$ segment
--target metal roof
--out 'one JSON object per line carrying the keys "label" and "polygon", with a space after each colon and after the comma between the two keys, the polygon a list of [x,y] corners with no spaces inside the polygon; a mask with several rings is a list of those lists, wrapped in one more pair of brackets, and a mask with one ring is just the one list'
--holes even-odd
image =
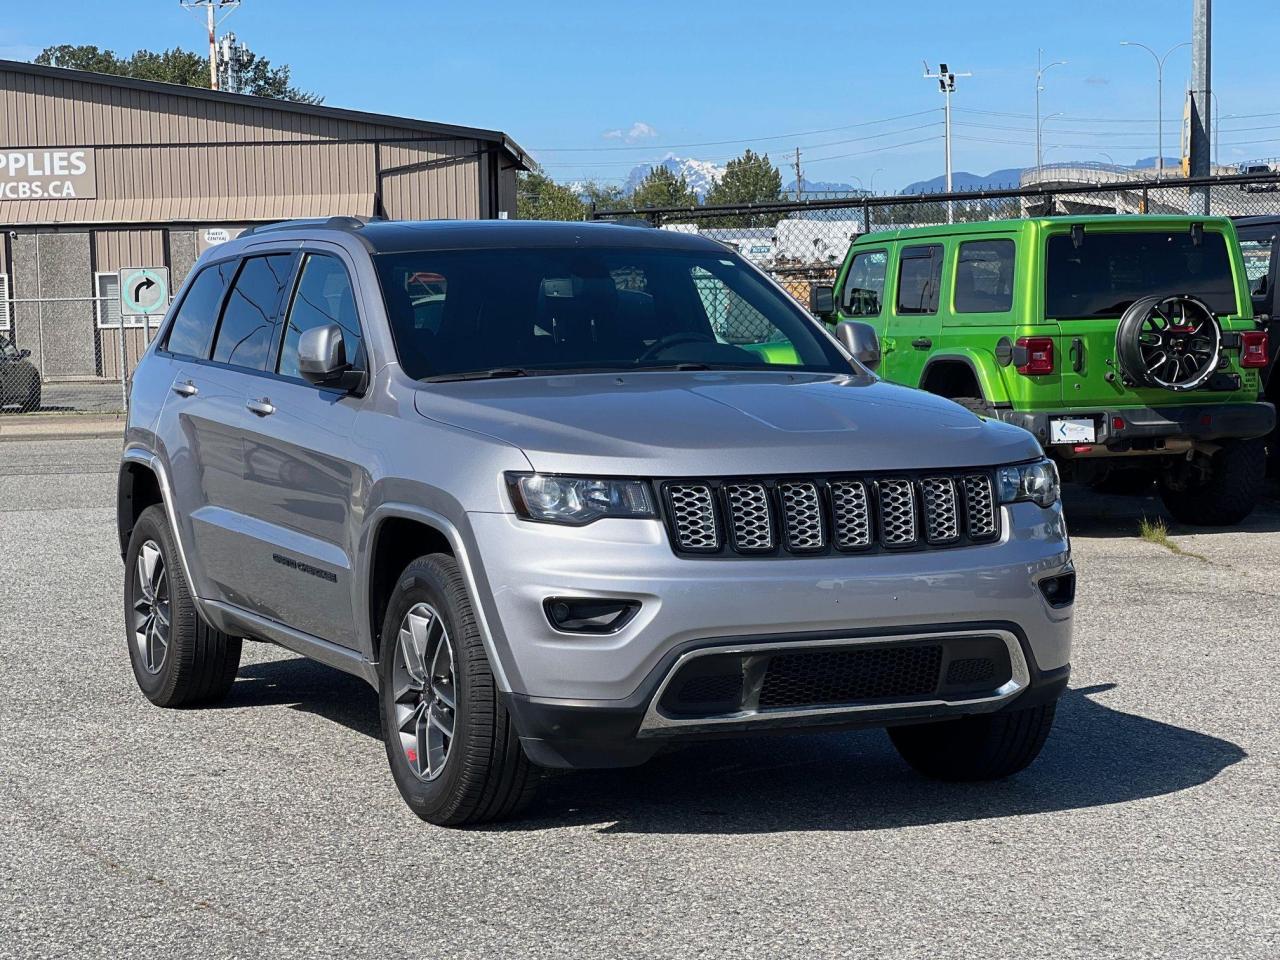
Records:
{"label": "metal roof", "polygon": [[0,59],[0,72],[9,72],[187,98],[250,108],[298,114],[317,118],[393,127],[408,131],[492,142],[500,145],[522,169],[529,169],[531,162],[526,152],[513,140],[501,131],[455,125],[349,109],[218,91],[199,87],[42,65],[27,62]]}

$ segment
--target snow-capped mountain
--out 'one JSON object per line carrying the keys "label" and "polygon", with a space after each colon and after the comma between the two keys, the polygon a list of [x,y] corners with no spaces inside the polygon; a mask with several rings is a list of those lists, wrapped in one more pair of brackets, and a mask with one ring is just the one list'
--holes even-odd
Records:
{"label": "snow-capped mountain", "polygon": [[647,163],[639,164],[631,170],[624,185],[624,191],[628,194],[632,193],[644,179],[652,167],[661,166],[678,175],[683,175],[696,195],[702,200],[725,172],[725,168],[708,161],[703,161],[691,158],[682,158],[669,153],[658,163]]}

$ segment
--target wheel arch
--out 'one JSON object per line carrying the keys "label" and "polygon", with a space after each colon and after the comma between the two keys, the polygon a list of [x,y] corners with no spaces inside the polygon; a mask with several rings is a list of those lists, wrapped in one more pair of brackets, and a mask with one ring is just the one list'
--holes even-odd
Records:
{"label": "wheel arch", "polygon": [[1008,403],[1008,397],[998,373],[991,369],[993,358],[974,351],[966,350],[936,355],[928,360],[923,368],[919,386],[929,392],[937,393],[950,399],[976,395],[962,390],[977,387],[976,397],[993,404]]}
{"label": "wheel arch", "polygon": [[148,507],[165,503],[160,479],[150,459],[126,457],[122,462],[118,473],[117,494],[117,530],[121,557],[125,557],[131,535],[139,517]]}

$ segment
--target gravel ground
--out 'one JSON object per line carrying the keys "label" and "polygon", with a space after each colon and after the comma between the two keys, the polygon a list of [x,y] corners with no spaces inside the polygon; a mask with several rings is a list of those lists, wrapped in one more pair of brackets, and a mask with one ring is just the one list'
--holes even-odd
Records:
{"label": "gravel ground", "polygon": [[7,957],[581,957],[1260,957],[1280,956],[1280,680],[1277,566],[1280,562],[1280,508],[1268,504],[1241,530],[1194,535],[1172,528],[1184,556],[1136,538],[1137,517],[1160,512],[1156,500],[1074,494],[1068,503],[1080,576],[1074,680],[1042,758],[1028,772],[998,785],[944,786],[913,776],[878,731],[715,744],[670,753],[637,770],[557,776],[528,821],[474,832],[445,831],[420,823],[401,802],[386,770],[373,693],[358,681],[263,645],[248,644],[238,683],[219,709],[158,711],[136,691],[122,640],[119,561],[114,540],[114,475],[118,441],[48,441],[0,445],[0,834],[0,956]]}

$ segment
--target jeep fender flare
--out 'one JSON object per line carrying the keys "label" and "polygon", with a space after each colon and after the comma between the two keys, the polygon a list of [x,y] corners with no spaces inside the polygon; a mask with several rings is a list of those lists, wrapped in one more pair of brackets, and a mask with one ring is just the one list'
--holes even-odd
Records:
{"label": "jeep fender flare", "polygon": [[965,366],[973,376],[982,391],[981,398],[993,405],[1004,405],[1010,402],[993,353],[969,348],[961,348],[930,357],[922,371],[919,385],[923,388],[931,373],[941,367],[952,365]]}

